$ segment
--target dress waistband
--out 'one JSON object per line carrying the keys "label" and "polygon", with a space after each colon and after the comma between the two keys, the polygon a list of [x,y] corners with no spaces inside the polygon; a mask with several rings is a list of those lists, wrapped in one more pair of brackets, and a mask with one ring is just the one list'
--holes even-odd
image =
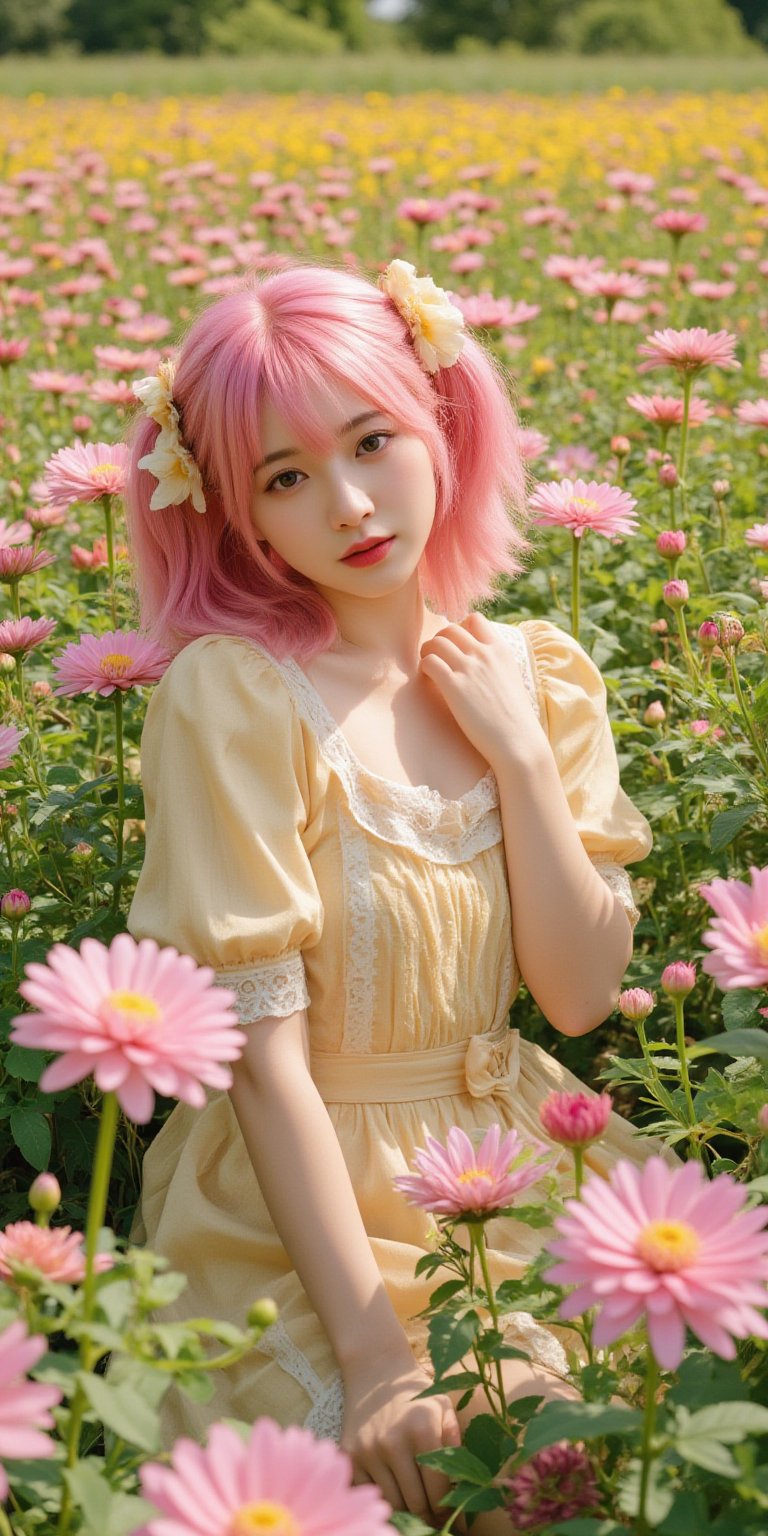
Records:
{"label": "dress waistband", "polygon": [[381,1103],[415,1101],[467,1093],[476,1098],[514,1090],[520,1071],[520,1039],[518,1030],[509,1028],[505,1023],[503,1027],[450,1045],[419,1051],[359,1054],[312,1052],[310,1060],[311,1074],[325,1103]]}

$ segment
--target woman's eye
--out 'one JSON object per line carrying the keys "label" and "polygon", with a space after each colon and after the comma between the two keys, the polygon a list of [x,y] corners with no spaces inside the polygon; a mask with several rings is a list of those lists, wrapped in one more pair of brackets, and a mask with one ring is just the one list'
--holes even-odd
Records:
{"label": "woman's eye", "polygon": [[295,477],[292,484],[287,486],[278,484],[288,478],[298,476],[300,472],[296,471],[282,471],[269,482],[265,490],[270,491],[278,485],[279,489],[288,490],[293,489],[296,483]]}
{"label": "woman's eye", "polygon": [[386,440],[392,437],[393,433],[382,431],[367,434],[366,437],[362,439],[359,446],[363,447],[364,444],[372,442],[377,442],[382,440]]}

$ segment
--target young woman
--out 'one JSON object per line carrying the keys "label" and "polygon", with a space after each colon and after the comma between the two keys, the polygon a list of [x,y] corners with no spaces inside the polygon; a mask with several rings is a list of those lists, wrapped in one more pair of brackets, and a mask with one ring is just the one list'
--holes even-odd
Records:
{"label": "young woman", "polygon": [[[330,267],[295,264],[244,284],[197,315],[172,364],[136,387],[146,409],[133,428],[128,514],[144,626],[175,654],[148,707],[142,746],[148,845],[128,928],[192,955],[236,991],[248,1042],[230,1094],[215,1093],[202,1113],[178,1105],[146,1156],[138,1235],[190,1277],[176,1312],[243,1320],[254,1298],[273,1296],[280,1316],[253,1354],[218,1380],[215,1397],[203,1405],[174,1393],[165,1414],[168,1439],[227,1415],[250,1421],[263,1413],[337,1439],[352,1457],[357,1481],[375,1481],[395,1508],[435,1512],[445,1484],[415,1462],[419,1451],[458,1441],[460,1426],[451,1396],[413,1400],[430,1379],[424,1325],[415,1319],[433,1284],[414,1280],[415,1261],[430,1244],[430,1220],[392,1187],[426,1137],[459,1125],[478,1138],[493,1121],[543,1141],[536,1108],[550,1089],[581,1086],[551,1057],[507,1025],[521,977],[555,1030],[574,1036],[592,1030],[611,1013],[632,951],[633,901],[625,865],[650,851],[650,827],[621,789],[601,674],[577,642],[551,622],[492,623],[472,606],[492,598],[496,576],[517,577],[532,546],[523,532],[525,485],[514,413],[500,372],[441,289],[395,260],[376,284]],[[569,1391],[561,1342],[520,1312],[505,1323],[531,1360],[505,1362],[509,1396]],[[540,1245],[541,1233],[502,1219],[488,1228],[494,1278],[518,1275]],[[645,1156],[618,1116],[587,1162],[605,1172],[618,1155]],[[510,1529],[498,1512],[475,1522],[478,1534]],[[559,1179],[569,1189],[569,1156],[560,1149]]]}

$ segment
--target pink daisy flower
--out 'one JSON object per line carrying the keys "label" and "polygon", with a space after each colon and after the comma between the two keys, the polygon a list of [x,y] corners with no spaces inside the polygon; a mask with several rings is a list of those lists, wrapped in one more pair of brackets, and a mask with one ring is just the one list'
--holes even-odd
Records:
{"label": "pink daisy flower", "polygon": [[0,518],[0,547],[6,547],[26,543],[30,540],[32,532],[31,525],[26,521],[20,521],[8,522],[5,518]]}
{"label": "pink daisy flower", "polygon": [[[628,405],[656,425],[669,428],[683,423],[684,403],[682,397],[666,396],[656,394],[649,396],[636,393],[625,398]],[[689,410],[689,427],[703,424],[711,418],[712,410],[707,402],[699,397],[693,396],[690,401]]]}
{"label": "pink daisy flower", "polygon": [[33,545],[16,545],[11,547],[0,547],[0,582],[12,583],[53,563],[55,557],[52,553],[38,551]]}
{"label": "pink daisy flower", "polygon": [[611,271],[595,271],[584,275],[575,274],[572,285],[585,296],[594,297],[600,296],[612,300],[643,297],[647,294],[648,286],[645,279],[626,272],[619,273]]}
{"label": "pink daisy flower", "polygon": [[547,1246],[558,1262],[544,1274],[547,1281],[577,1287],[561,1304],[560,1315],[566,1321],[596,1306],[593,1336],[596,1347],[608,1346],[645,1316],[652,1350],[662,1368],[674,1371],[683,1357],[686,1325],[713,1353],[730,1360],[736,1355],[733,1338],[768,1337],[768,1324],[758,1309],[768,1306],[768,1209],[742,1210],[748,1191],[726,1173],[709,1180],[696,1160],[671,1168],[661,1157],[653,1156],[641,1168],[622,1158],[606,1180],[594,1175],[584,1184],[580,1199],[566,1201],[565,1213],[553,1222],[560,1236]]}
{"label": "pink daisy flower", "polygon": [[454,1126],[449,1129],[445,1146],[428,1134],[426,1150],[416,1149],[413,1158],[419,1173],[395,1177],[394,1185],[410,1202],[436,1214],[444,1215],[453,1219],[490,1216],[509,1205],[522,1190],[539,1181],[550,1165],[549,1157],[536,1157],[546,1152],[542,1143],[524,1143],[516,1131],[511,1130],[502,1137],[500,1125],[492,1124],[477,1149],[462,1128]]}
{"label": "pink daisy flower", "polygon": [[712,333],[702,326],[677,330],[669,328],[655,332],[638,347],[639,354],[646,356],[646,361],[638,366],[638,372],[645,372],[660,366],[672,366],[682,374],[694,376],[708,366],[737,369],[742,367],[733,354],[737,341],[736,336],[724,330]]}
{"label": "pink daisy flower", "polygon": [[70,642],[53,660],[53,668],[59,679],[55,693],[69,695],[92,692],[107,697],[117,689],[124,690],[156,683],[169,665],[171,659],[159,645],[133,631],[114,630],[98,636],[84,634],[79,642]]}
{"label": "pink daisy flower", "polygon": [[708,221],[703,214],[678,208],[659,212],[651,221],[654,226],[678,238],[689,233],[703,232],[707,227]]}
{"label": "pink daisy flower", "polygon": [[55,620],[42,618],[35,620],[25,616],[18,620],[7,620],[0,622],[0,652],[15,656],[25,654],[48,638],[56,627]]}
{"label": "pink daisy flower", "polygon": [[768,867],[762,869],[752,866],[750,870],[752,885],[736,879],[715,878],[710,883],[699,886],[699,893],[717,914],[702,935],[702,940],[714,952],[702,961],[702,971],[713,976],[720,990],[764,987],[768,985]]}
{"label": "pink daisy flower", "polygon": [[562,482],[552,481],[539,486],[530,499],[529,506],[531,511],[538,514],[534,519],[537,524],[564,527],[570,530],[576,538],[581,538],[586,531],[592,531],[610,538],[634,533],[637,528],[637,519],[633,512],[637,500],[618,488],[609,484],[579,479],[572,481],[566,478]]}
{"label": "pink daisy flower", "polygon": [[92,1075],[102,1093],[115,1091],[126,1116],[145,1124],[153,1113],[155,1092],[201,1107],[205,1102],[204,1085],[227,1090],[232,1082],[231,1070],[222,1063],[239,1059],[246,1041],[231,1006],[235,994],[213,984],[214,972],[168,946],[161,950],[152,939],[143,939],[137,944],[128,933],[120,933],[108,948],[93,938],[84,938],[79,953],[63,944],[54,944],[44,964],[31,962],[18,992],[38,1012],[15,1017],[12,1041],[25,1047],[60,1052],[59,1059],[46,1068],[39,1083],[43,1092],[56,1092]]}
{"label": "pink daisy flower", "polygon": [[518,438],[518,445],[521,456],[526,462],[531,462],[546,452],[550,444],[550,439],[544,434],[534,428],[527,427],[519,429]]}
{"label": "pink daisy flower", "polygon": [[87,386],[87,382],[83,376],[76,374],[69,374],[51,370],[38,370],[29,374],[28,379],[32,388],[40,392],[45,392],[57,395],[76,395]]}
{"label": "pink daisy flower", "polygon": [[[41,1279],[57,1283],[78,1284],[85,1278],[84,1236],[67,1226],[56,1228],[44,1228],[30,1221],[20,1221],[8,1225],[0,1234],[0,1277],[10,1284],[27,1286]],[[114,1261],[110,1254],[96,1254],[95,1267],[98,1273],[111,1269]]]}
{"label": "pink daisy flower", "polygon": [[579,1513],[597,1512],[600,1500],[594,1469],[586,1452],[581,1447],[562,1442],[540,1450],[504,1481],[505,1507],[516,1531],[539,1530],[543,1527],[575,1518]]}
{"label": "pink daisy flower", "polygon": [[[45,1431],[55,1426],[50,1409],[61,1401],[61,1391],[55,1386],[32,1382],[26,1379],[26,1374],[46,1352],[47,1342],[43,1336],[28,1334],[26,1324],[19,1318],[0,1334],[0,1457],[7,1459],[33,1458],[48,1459],[54,1455],[54,1445]],[[9,1491],[7,1476],[0,1465],[0,1501],[4,1501]]]}
{"label": "pink daisy flower", "polygon": [[17,751],[23,736],[25,732],[12,725],[8,726],[0,726],[0,770],[8,766]]}
{"label": "pink daisy flower", "polygon": [[45,463],[44,480],[49,501],[55,503],[88,503],[96,501],[106,494],[121,494],[126,483],[129,461],[129,452],[126,444],[78,443],[59,450]]}
{"label": "pink daisy flower", "polygon": [[745,535],[745,539],[748,544],[759,549],[764,552],[768,553],[768,523],[766,524],[756,524],[746,531]]}
{"label": "pink daisy flower", "polygon": [[737,420],[745,425],[764,428],[768,427],[768,399],[761,398],[755,401],[743,401],[737,407],[735,414]]}
{"label": "pink daisy flower", "polygon": [[375,1485],[351,1486],[352,1467],[348,1456],[329,1440],[316,1440],[309,1431],[294,1425],[284,1429],[266,1417],[255,1422],[246,1441],[224,1423],[211,1426],[206,1449],[187,1438],[178,1439],[172,1451],[170,1468],[151,1462],[141,1468],[142,1494],[162,1512],[137,1530],[134,1536],[243,1536],[262,1531],[281,1536],[387,1536],[391,1536],[390,1509]]}

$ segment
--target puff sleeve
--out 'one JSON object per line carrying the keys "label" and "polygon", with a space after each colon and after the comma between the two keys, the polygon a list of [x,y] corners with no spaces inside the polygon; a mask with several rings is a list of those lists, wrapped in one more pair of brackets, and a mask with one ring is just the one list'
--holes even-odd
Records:
{"label": "puff sleeve", "polygon": [[607,711],[607,689],[599,670],[580,644],[568,633],[549,621],[524,621],[520,626],[532,655],[542,723],[547,732],[565,793],[584,847],[601,876],[620,899],[634,928],[640,915],[634,901],[631,883],[624,866],[649,854],[653,840],[649,823],[621,788],[616,750]]}
{"label": "puff sleeve", "polygon": [[151,698],[140,743],[146,819],[146,855],[127,921],[134,938],[150,937],[216,969],[218,982],[236,991],[241,1022],[272,1015],[283,1017],[309,1004],[301,950],[318,942],[323,924],[322,904],[302,837],[309,814],[309,787],[302,729],[278,671],[258,649],[236,637],[210,636],[193,641],[174,659]]}

